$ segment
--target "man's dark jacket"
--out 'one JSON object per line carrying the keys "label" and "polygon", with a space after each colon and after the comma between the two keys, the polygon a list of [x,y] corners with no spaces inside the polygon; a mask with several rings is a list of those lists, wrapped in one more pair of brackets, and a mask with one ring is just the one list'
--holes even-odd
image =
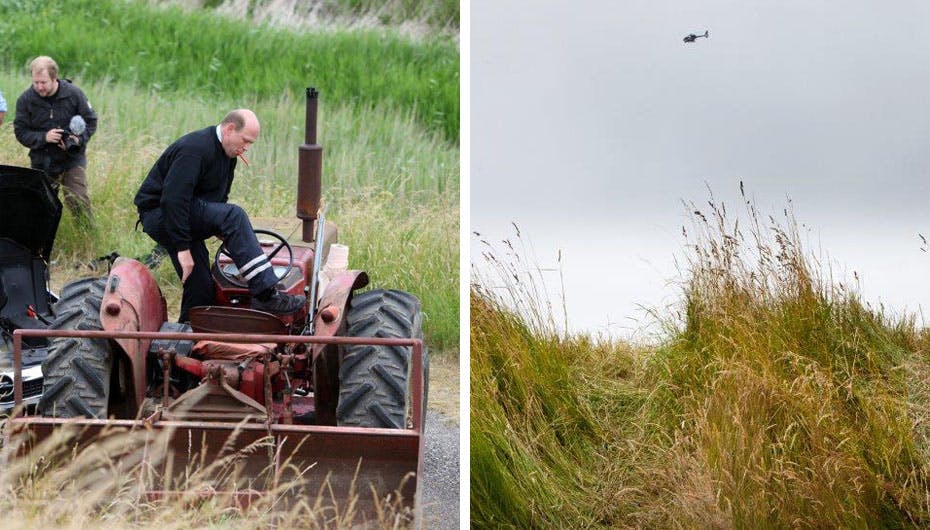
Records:
{"label": "man's dark jacket", "polygon": [[185,135],[167,148],[151,169],[136,195],[134,202],[140,214],[160,207],[167,232],[175,252],[189,249],[191,244],[190,227],[190,208],[194,198],[209,202],[227,202],[234,176],[236,159],[227,156],[216,134],[215,125]]}
{"label": "man's dark jacket", "polygon": [[[31,167],[45,171],[50,175],[57,175],[76,166],[86,167],[87,163],[85,154],[88,141],[97,129],[97,115],[90,105],[84,93],[68,79],[59,79],[59,87],[55,94],[47,98],[41,97],[31,86],[22,93],[17,100],[14,127],[15,136],[20,143],[30,149]],[[80,136],[80,146],[75,154],[61,149],[57,144],[47,143],[45,139],[47,131],[55,128],[68,129],[70,121],[74,115],[81,115],[86,123],[86,129]]]}

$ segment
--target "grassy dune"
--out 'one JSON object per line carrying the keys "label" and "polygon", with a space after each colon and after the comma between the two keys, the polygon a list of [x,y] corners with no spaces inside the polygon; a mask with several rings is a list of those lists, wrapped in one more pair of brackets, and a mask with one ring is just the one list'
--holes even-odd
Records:
{"label": "grassy dune", "polygon": [[[727,218],[722,207],[712,203],[707,211],[697,212],[689,236],[680,315],[666,317],[667,339],[649,348],[557,333],[545,313],[514,312],[512,295],[523,290],[490,290],[481,278],[472,287],[472,341],[471,500],[473,524],[500,527],[773,528],[916,528],[930,526],[930,439],[926,425],[930,417],[930,336],[909,317],[891,317],[863,304],[854,292],[834,281],[802,247],[792,219],[761,221],[748,203],[741,224]],[[540,307],[539,301],[523,301],[524,307]]]}

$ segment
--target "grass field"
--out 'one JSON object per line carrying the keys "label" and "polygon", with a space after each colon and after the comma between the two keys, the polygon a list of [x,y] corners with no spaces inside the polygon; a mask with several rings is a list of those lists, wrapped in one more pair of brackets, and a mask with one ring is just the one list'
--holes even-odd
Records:
{"label": "grass field", "polygon": [[646,347],[558,332],[544,300],[523,300],[518,312],[513,297],[537,291],[520,287],[535,280],[500,254],[496,258],[505,274],[518,272],[509,290],[490,289],[487,278],[478,277],[472,288],[471,401],[471,518],[476,527],[515,528],[926,528],[930,523],[930,364],[927,355],[930,335],[907,316],[892,318],[861,303],[856,293],[836,283],[802,247],[792,218],[761,221],[749,203],[738,225],[717,203],[698,214],[688,234],[680,315],[665,316],[666,340]]}
{"label": "grass field", "polygon": [[[148,236],[132,230],[137,216],[131,201],[139,184],[161,151],[181,134],[218,122],[228,109],[245,106],[254,109],[262,122],[262,135],[251,153],[251,167],[240,169],[230,198],[256,217],[292,217],[295,210],[297,148],[303,141],[304,87],[311,85],[320,89],[319,141],[324,147],[324,195],[329,219],[340,226],[340,241],[351,247],[350,266],[369,271],[373,286],[408,290],[423,299],[426,338],[436,352],[458,350],[458,236],[459,150],[457,144],[458,88],[457,49],[440,43],[409,43],[402,38],[362,32],[319,35],[280,31],[198,13],[188,16],[178,9],[155,9],[138,2],[80,2],[52,4],[25,1],[13,3],[11,16],[67,17],[73,24],[24,29],[27,25],[3,25],[0,43],[7,68],[0,71],[0,84],[11,108],[0,130],[0,164],[28,165],[27,151],[13,137],[12,122],[16,97],[31,81],[25,66],[41,42],[28,40],[45,31],[59,35],[55,45],[41,50],[58,59],[63,77],[72,78],[85,91],[100,116],[98,131],[88,146],[88,176],[98,227],[92,235],[80,232],[66,212],[57,238],[52,275],[59,282],[93,272],[71,266],[113,251],[125,256],[141,256],[152,248]],[[455,134],[423,117],[424,106],[448,107],[455,116]],[[160,284],[176,307],[180,289],[169,263],[159,269]],[[231,54],[216,73],[204,59],[216,49]],[[120,28],[90,31],[107,20],[119,20]],[[172,48],[175,62],[160,60]],[[321,62],[318,68],[302,63],[309,58]],[[369,83],[391,83],[389,91]],[[317,54],[314,45],[328,50]]]}
{"label": "grass field", "polygon": [[[94,231],[81,231],[66,210],[58,232],[50,270],[54,287],[76,278],[104,274],[87,266],[95,257],[114,251],[132,257],[147,253],[154,243],[133,228],[137,217],[131,200],[146,173],[164,148],[184,133],[217,123],[231,108],[248,107],[255,111],[262,123],[262,134],[250,153],[251,166],[238,169],[231,197],[254,217],[294,217],[298,152],[304,136],[304,87],[320,89],[319,142],[324,147],[323,194],[328,219],[339,226],[340,241],[350,247],[349,266],[368,271],[372,288],[401,288],[423,300],[425,337],[442,378],[457,377],[459,322],[459,114],[457,37],[444,30],[412,38],[388,24],[376,29],[329,27],[274,28],[246,17],[220,16],[210,10],[153,7],[150,2],[114,0],[61,2],[3,1],[3,21],[0,25],[0,84],[10,108],[0,132],[0,164],[28,166],[27,150],[16,142],[12,127],[16,97],[31,83],[26,64],[36,55],[49,54],[59,62],[62,77],[73,79],[87,93],[100,118],[98,130],[89,145],[87,171],[96,224]],[[191,496],[157,504],[143,495],[150,473],[138,438],[113,433],[82,452],[71,452],[67,444],[52,443],[33,454],[50,451],[43,461],[21,459],[12,446],[0,444],[0,506],[8,528],[346,528],[363,523],[350,502],[333,511],[318,509],[319,491],[301,493],[301,502],[282,510],[278,494],[265,497],[245,511],[197,498],[200,485],[188,483]],[[155,273],[176,317],[181,285],[167,261]],[[408,516],[387,505],[367,527],[406,528],[412,524]],[[395,11],[400,19],[450,11],[424,2],[398,3],[422,6],[408,13]],[[448,385],[438,385],[439,407],[457,410],[457,395],[450,394]],[[343,12],[367,11],[366,3],[337,1]],[[298,480],[281,488],[299,492],[304,486]]]}

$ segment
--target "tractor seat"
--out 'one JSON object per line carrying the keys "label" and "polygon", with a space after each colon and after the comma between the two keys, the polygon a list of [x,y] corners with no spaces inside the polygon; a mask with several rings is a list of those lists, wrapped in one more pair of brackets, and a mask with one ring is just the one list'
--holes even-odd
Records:
{"label": "tractor seat", "polygon": [[270,334],[275,335],[288,335],[288,326],[281,319],[269,313],[245,308],[237,308],[221,306],[200,306],[189,309],[190,324],[193,332],[198,333]]}
{"label": "tractor seat", "polygon": [[[189,309],[190,324],[193,332],[198,333],[257,334],[288,335],[288,327],[282,320],[271,314],[251,309],[220,306],[202,306]],[[209,341],[198,341],[193,347],[193,355],[204,359],[225,360],[239,362],[255,358],[266,352],[274,351],[275,343],[244,343]]]}

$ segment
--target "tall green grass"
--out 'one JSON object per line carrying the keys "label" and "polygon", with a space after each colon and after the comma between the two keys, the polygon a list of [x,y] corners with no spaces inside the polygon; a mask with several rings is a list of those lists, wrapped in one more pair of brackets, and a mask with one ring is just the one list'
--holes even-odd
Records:
{"label": "tall green grass", "polygon": [[471,523],[475,528],[576,528],[595,526],[609,520],[611,508],[603,501],[608,477],[603,471],[615,465],[606,449],[609,438],[625,432],[622,422],[642,396],[627,380],[636,355],[628,347],[595,341],[585,336],[567,336],[557,329],[551,306],[541,293],[545,292],[542,278],[509,239],[499,248],[488,245],[480,258],[487,261],[474,269],[471,293]]}
{"label": "tall green grass", "polygon": [[[318,141],[324,146],[323,197],[328,206],[327,218],[340,226],[340,240],[350,246],[350,266],[369,271],[373,286],[407,290],[421,298],[427,317],[424,324],[427,340],[437,351],[458,349],[458,275],[458,244],[459,150],[436,133],[423,130],[410,112],[362,104],[340,104],[331,100],[321,86]],[[113,251],[125,256],[143,256],[154,244],[143,232],[132,230],[137,216],[132,200],[139,185],[164,148],[185,132],[218,123],[227,110],[244,105],[254,109],[262,123],[261,137],[250,152],[250,167],[239,167],[230,200],[243,206],[253,217],[294,217],[295,209],[298,147],[304,140],[304,99],[285,94],[270,100],[229,97],[208,101],[171,94],[138,91],[134,86],[111,81],[83,82],[77,79],[100,115],[98,130],[88,145],[88,178],[98,229],[91,234],[81,231],[66,210],[56,241],[52,278],[57,283],[96,272],[73,265]],[[18,71],[0,72],[0,85],[12,107],[0,132],[0,163],[29,166],[27,151],[13,136],[13,103],[30,79]],[[181,288],[167,261],[158,270],[159,281],[175,312]]]}
{"label": "tall green grass", "polygon": [[418,122],[431,131],[440,131],[448,142],[459,141],[459,54],[455,42],[444,38],[413,42],[398,35],[369,31],[301,33],[220,17],[207,12],[185,12],[178,8],[159,9],[139,0],[77,0],[66,2],[49,2],[38,0],[5,0],[3,21],[0,25],[0,67],[22,68],[37,55],[49,55],[57,60],[65,76],[79,76],[86,81],[109,80],[130,84],[151,94],[179,93],[206,101],[242,96],[263,99],[300,94],[308,84],[322,89],[332,103],[405,110],[416,116]]}
{"label": "tall green grass", "polygon": [[[603,344],[584,337],[562,337],[530,331],[525,313],[514,313],[480,285],[472,288],[473,312],[472,383],[472,520],[516,528],[531,526],[678,528],[921,528],[930,524],[930,448],[926,424],[930,416],[930,368],[927,333],[917,329],[911,316],[893,317],[862,303],[854,291],[835,281],[821,259],[805,252],[791,212],[782,220],[761,217],[748,202],[738,221],[713,199],[705,207],[690,206],[696,220],[687,235],[681,314],[664,316],[668,339],[644,352],[619,343]],[[494,499],[513,498],[518,509],[508,511]]]}

